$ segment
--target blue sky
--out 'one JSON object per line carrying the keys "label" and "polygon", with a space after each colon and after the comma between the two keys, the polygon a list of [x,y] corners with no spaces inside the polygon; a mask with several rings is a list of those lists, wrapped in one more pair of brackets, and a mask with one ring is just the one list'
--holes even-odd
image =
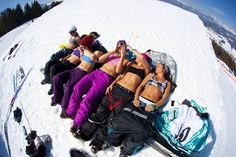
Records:
{"label": "blue sky", "polygon": [[[22,8],[23,10],[25,5],[27,2],[30,6],[32,1],[33,2],[35,0],[0,0],[0,11],[2,11],[7,8],[15,8],[17,4],[20,4]],[[38,0],[39,3],[44,4],[48,2],[50,2],[53,0]]]}
{"label": "blue sky", "polygon": [[230,28],[234,30],[235,33],[236,31],[236,0],[182,0],[180,1],[184,2],[192,7],[197,9],[202,12],[215,18],[221,23],[228,26]]}

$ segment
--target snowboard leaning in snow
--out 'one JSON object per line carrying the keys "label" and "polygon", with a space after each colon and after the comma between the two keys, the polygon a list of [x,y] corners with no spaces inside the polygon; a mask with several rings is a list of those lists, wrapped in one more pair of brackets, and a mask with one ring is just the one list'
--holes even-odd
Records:
{"label": "snowboard leaning in snow", "polygon": [[[11,112],[14,104],[19,92],[20,92],[21,89],[24,84],[24,83],[26,80],[31,71],[32,71],[33,67],[31,67],[27,73],[22,80],[20,84],[16,87],[15,88],[14,86],[15,91],[14,94],[9,105],[8,114],[7,112],[6,118],[4,124],[4,131],[6,142],[9,155],[9,157],[11,157],[10,145],[9,144],[8,134],[7,125],[9,118]],[[15,87],[15,82],[13,82],[13,84]],[[22,69],[23,71],[23,68]]]}
{"label": "snowboard leaning in snow", "polygon": [[91,157],[93,156],[89,155],[89,153],[84,150],[76,149],[77,148],[72,148],[72,150],[71,148],[69,152],[70,156],[71,157]]}

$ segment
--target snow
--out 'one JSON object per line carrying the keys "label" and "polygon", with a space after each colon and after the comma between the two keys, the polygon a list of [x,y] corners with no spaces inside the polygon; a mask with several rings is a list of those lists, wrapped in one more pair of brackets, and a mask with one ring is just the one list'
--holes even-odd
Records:
{"label": "snow", "polygon": [[[6,49],[9,53],[10,48],[13,47],[15,43],[14,42],[14,41],[16,38],[16,36],[14,35],[19,34],[27,28],[31,23],[32,22],[28,22],[24,24],[11,31],[7,33],[7,35],[2,36],[0,39],[0,56],[2,56],[2,55],[7,53],[6,51],[5,53]],[[11,43],[14,43],[14,44],[11,45]],[[8,44],[10,43],[10,45]],[[12,46],[10,47],[8,46]]]}
{"label": "snow", "polygon": [[[8,123],[9,139],[12,156],[19,156],[23,157],[27,156],[25,152],[26,141],[23,133],[22,126],[26,126],[27,132],[31,128],[37,131],[38,135],[49,134],[53,140],[51,152],[49,156],[62,157],[68,156],[69,149],[73,147],[85,149],[91,154],[89,144],[91,142],[84,142],[73,137],[69,131],[73,121],[66,119],[66,120],[59,118],[60,110],[60,106],[50,107],[50,98],[47,94],[50,85],[41,86],[40,82],[43,78],[40,68],[44,66],[51,54],[59,50],[59,44],[67,42],[69,37],[68,30],[71,25],[76,25],[80,35],[95,31],[99,32],[101,36],[99,39],[108,50],[114,49],[116,42],[120,39],[124,39],[135,48],[142,52],[151,49],[167,53],[173,57],[177,63],[178,67],[177,76],[177,87],[170,99],[175,100],[182,101],[186,98],[200,100],[208,109],[211,121],[211,130],[206,147],[198,154],[192,156],[203,157],[209,156],[216,157],[227,157],[234,156],[235,152],[234,145],[236,138],[235,132],[236,126],[234,115],[236,98],[236,83],[225,72],[218,63],[213,51],[207,29],[204,26],[198,16],[179,8],[163,2],[152,0],[122,0],[118,1],[104,0],[79,0],[75,1],[71,0],[67,0],[60,5],[52,9],[41,16],[30,25],[25,28],[23,32],[16,31],[14,41],[8,34],[1,38],[0,44],[0,48],[4,53],[1,58],[6,55],[11,47],[20,40],[25,40],[14,58],[0,62],[0,105],[0,129],[0,155],[7,156],[7,152],[4,143],[5,139],[4,137],[3,126],[11,99],[13,95],[13,90],[12,77],[18,67],[22,66],[26,72],[32,65],[34,68],[22,88],[14,105],[13,110],[18,106],[24,108],[27,118],[23,116],[23,122],[19,125],[15,122],[12,113]],[[141,157],[159,157],[163,156],[150,147],[145,147],[141,152],[135,155]],[[114,148],[106,151],[99,152],[96,156],[101,157],[119,156],[119,148]]]}

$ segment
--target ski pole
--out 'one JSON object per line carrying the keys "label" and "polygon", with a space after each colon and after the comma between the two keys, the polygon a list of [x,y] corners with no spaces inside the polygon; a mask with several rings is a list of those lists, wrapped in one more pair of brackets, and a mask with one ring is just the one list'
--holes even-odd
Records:
{"label": "ski pole", "polygon": [[27,118],[26,113],[23,106],[21,102],[20,103],[21,107],[24,115],[28,124],[30,132],[31,130],[32,132],[32,128],[29,121],[28,116]]}

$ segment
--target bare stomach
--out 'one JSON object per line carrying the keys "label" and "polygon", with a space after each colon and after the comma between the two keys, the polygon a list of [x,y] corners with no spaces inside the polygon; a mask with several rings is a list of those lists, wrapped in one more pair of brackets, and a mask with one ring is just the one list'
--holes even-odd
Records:
{"label": "bare stomach", "polygon": [[161,90],[160,88],[152,85],[145,87],[141,94],[139,95],[147,99],[152,101],[155,102],[159,101],[162,95]]}
{"label": "bare stomach", "polygon": [[116,66],[112,65],[114,64],[107,63],[105,64],[99,69],[110,75],[114,77],[116,77]]}
{"label": "bare stomach", "polygon": [[140,77],[135,74],[131,74],[127,73],[122,79],[117,82],[118,84],[127,89],[135,93],[136,90],[138,86],[141,82],[142,81]]}
{"label": "bare stomach", "polygon": [[74,55],[72,55],[66,60],[71,61],[69,62],[75,65],[79,64],[80,62],[80,58]]}
{"label": "bare stomach", "polygon": [[82,61],[79,65],[78,68],[84,71],[89,72],[93,69],[94,65],[95,64],[90,64],[86,62]]}

